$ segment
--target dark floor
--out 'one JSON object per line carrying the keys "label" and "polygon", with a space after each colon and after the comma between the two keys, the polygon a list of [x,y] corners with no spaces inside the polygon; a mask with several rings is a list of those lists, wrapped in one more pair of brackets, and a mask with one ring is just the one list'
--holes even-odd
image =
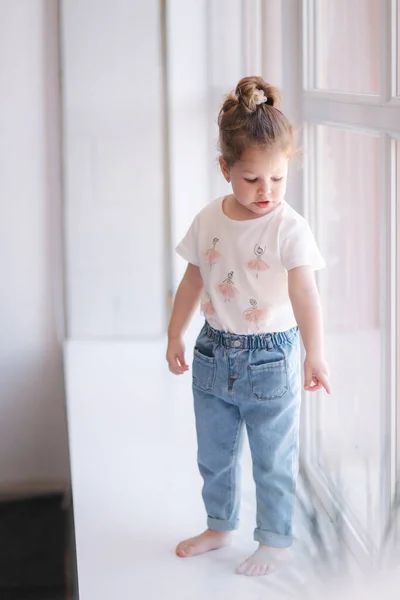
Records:
{"label": "dark floor", "polygon": [[54,495],[38,498],[0,503],[0,600],[67,600],[72,597],[70,580],[72,559],[70,548],[70,513],[62,507],[62,495]]}

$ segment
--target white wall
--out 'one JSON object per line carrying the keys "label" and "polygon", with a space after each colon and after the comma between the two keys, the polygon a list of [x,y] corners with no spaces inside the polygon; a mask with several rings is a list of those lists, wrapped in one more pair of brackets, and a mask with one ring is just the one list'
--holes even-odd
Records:
{"label": "white wall", "polygon": [[68,337],[78,339],[160,336],[165,330],[167,290],[165,260],[164,120],[163,113],[166,100],[162,86],[162,67],[160,1],[156,0],[67,0],[62,3],[63,62],[64,145],[66,206],[65,214],[66,236]]}
{"label": "white wall", "polygon": [[212,199],[210,187],[210,171],[213,167],[215,155],[209,148],[210,136],[207,49],[208,36],[207,27],[207,0],[194,0],[190,3],[185,0],[171,0],[166,4],[167,12],[166,16],[168,93],[169,151],[169,194],[170,202],[173,281],[175,287],[179,283],[187,264],[175,253],[174,248],[184,235],[196,214]]}
{"label": "white wall", "polygon": [[209,44],[208,53],[208,81],[210,93],[208,120],[209,124],[208,129],[210,134],[211,150],[214,161],[214,168],[210,171],[212,196],[213,198],[227,194],[232,192],[231,185],[226,183],[221,174],[217,160],[219,154],[218,145],[218,128],[217,123],[218,115],[226,95],[235,88],[239,80],[246,75],[255,74],[246,70],[245,64],[251,60],[245,50],[245,18],[246,12],[241,0],[220,0],[216,2],[209,0],[208,23]]}
{"label": "white wall", "polygon": [[57,93],[58,89],[57,44],[57,3],[50,0],[0,0],[0,270],[1,276],[0,299],[0,489],[23,490],[62,487],[68,479],[68,456],[66,434],[63,372],[61,348],[62,328],[62,301],[60,269],[60,208],[61,202],[60,185]]}

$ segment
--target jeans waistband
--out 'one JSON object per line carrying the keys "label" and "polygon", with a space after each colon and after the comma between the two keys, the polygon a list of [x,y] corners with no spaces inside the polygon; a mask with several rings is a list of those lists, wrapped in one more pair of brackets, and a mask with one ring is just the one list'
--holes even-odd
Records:
{"label": "jeans waistband", "polygon": [[241,349],[247,349],[251,350],[258,349],[264,349],[271,350],[282,345],[287,341],[291,342],[298,332],[298,326],[294,327],[284,332],[269,333],[249,335],[241,335],[217,330],[213,328],[206,322],[204,326],[206,335],[218,344],[226,348]]}

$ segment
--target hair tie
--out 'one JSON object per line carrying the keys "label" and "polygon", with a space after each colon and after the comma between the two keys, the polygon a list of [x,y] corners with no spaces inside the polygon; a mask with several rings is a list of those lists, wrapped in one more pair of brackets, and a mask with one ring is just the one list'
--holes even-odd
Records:
{"label": "hair tie", "polygon": [[259,105],[263,103],[267,103],[267,105],[273,106],[274,102],[273,98],[271,97],[267,97],[264,95],[264,91],[259,89],[256,89],[254,93],[254,100],[256,105]]}

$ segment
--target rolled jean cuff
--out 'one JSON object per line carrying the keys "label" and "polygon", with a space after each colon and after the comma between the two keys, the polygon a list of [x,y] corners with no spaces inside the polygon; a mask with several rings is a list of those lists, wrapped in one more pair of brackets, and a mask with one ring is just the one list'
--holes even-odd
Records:
{"label": "rolled jean cuff", "polygon": [[232,531],[238,529],[239,522],[238,521],[232,522],[230,522],[226,520],[222,520],[208,517],[207,521],[207,525],[210,530],[221,531]]}
{"label": "rolled jean cuff", "polygon": [[293,542],[293,536],[286,536],[263,530],[257,528],[254,532],[254,540],[258,542],[263,545],[279,548],[287,548],[291,546]]}

